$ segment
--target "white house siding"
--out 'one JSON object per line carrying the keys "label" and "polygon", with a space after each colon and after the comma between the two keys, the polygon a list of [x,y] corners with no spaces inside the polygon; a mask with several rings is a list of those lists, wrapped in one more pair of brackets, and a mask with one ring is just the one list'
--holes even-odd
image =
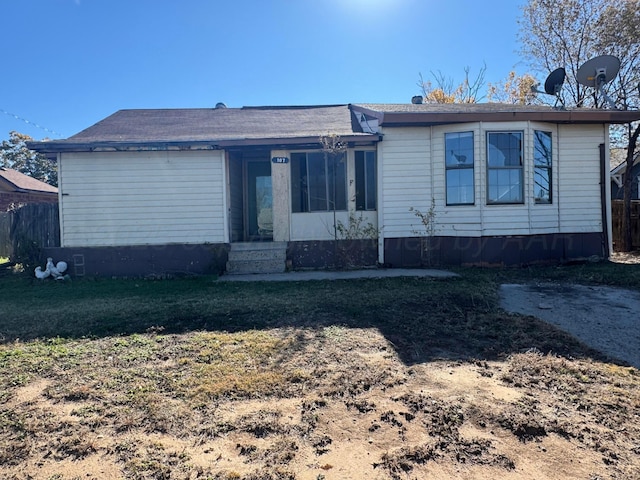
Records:
{"label": "white house siding", "polygon": [[[385,238],[398,238],[415,237],[417,231],[424,231],[419,219],[410,211],[411,207],[425,213],[429,211],[433,199],[435,206],[435,235],[468,237],[526,235],[564,233],[601,232],[599,144],[605,141],[606,129],[601,125],[560,125],[532,122],[485,122],[431,127],[389,128],[384,130],[384,140],[379,145],[379,152],[381,203],[380,221]],[[524,144],[524,203],[512,205],[486,205],[486,133],[491,131],[522,131]],[[469,131],[474,133],[474,153],[475,205],[446,205],[445,156],[445,133]],[[535,129],[552,133],[552,204],[536,204],[534,200],[534,175],[533,154]]]}
{"label": "white house siding", "polygon": [[[291,241],[297,241],[322,240],[334,240],[334,212],[318,212],[296,213],[291,213]],[[348,212],[344,211],[339,211],[335,213],[335,223],[340,222],[344,225],[348,225]]]}
{"label": "white house siding", "polygon": [[431,206],[432,191],[431,187],[432,167],[430,160],[430,132],[429,128],[413,127],[383,129],[384,140],[378,144],[378,172],[380,188],[378,202],[380,211],[379,226],[385,238],[417,236],[412,231],[422,228],[420,220],[408,209],[412,207],[422,212],[427,212]]}
{"label": "white house siding", "polygon": [[605,144],[608,133],[606,127],[602,125],[560,125],[558,129],[559,133],[559,174],[560,231],[564,233],[603,232],[601,209],[600,162],[599,144]]}
{"label": "white house siding", "polygon": [[199,152],[159,151],[155,152],[121,152],[65,153],[60,156],[61,181],[62,247],[69,247],[220,243],[225,242],[227,235],[225,229],[224,164],[222,152],[203,151]]}

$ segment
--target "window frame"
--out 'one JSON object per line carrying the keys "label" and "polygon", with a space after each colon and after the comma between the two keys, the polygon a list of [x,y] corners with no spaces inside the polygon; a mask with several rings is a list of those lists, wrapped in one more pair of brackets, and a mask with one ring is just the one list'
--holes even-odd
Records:
{"label": "window frame", "polygon": [[[471,206],[475,205],[475,139],[474,130],[469,131],[445,132],[444,137],[444,145],[445,151],[444,155],[445,173],[445,202],[447,206]],[[464,171],[465,170],[471,170],[471,196],[472,200],[469,202],[461,202],[451,201],[449,197],[449,172],[460,171]],[[472,157],[470,164],[451,164],[447,161],[449,149],[453,153],[453,149],[450,149],[448,145],[448,137],[467,135],[470,134],[471,138],[471,148],[470,152]]]}
{"label": "window frame", "polygon": [[[553,133],[549,131],[534,129],[533,132],[534,139],[533,154],[533,195],[534,203],[540,205],[546,205],[553,204]],[[549,154],[544,156],[548,158],[548,164],[538,164],[538,150],[539,140],[538,133],[547,135],[549,140]],[[548,189],[548,197],[542,197],[536,194],[536,178],[538,171],[547,171]]]}
{"label": "window frame", "polygon": [[[354,150],[354,169],[355,191],[354,202],[356,211],[377,211],[377,155],[375,150]],[[361,172],[358,167],[362,162]],[[362,158],[358,158],[361,154]]]}
{"label": "window frame", "polygon": [[[347,171],[347,157],[346,152],[336,155],[335,162],[336,168],[341,163],[343,182],[336,176],[335,197],[332,188],[332,166],[330,166],[332,155],[326,152],[318,151],[291,152],[291,200],[290,205],[292,213],[318,213],[348,210]],[[309,180],[309,171],[322,170],[322,175],[318,178],[323,178],[323,181],[317,181],[312,184]],[[310,169],[310,156],[322,156],[322,165],[313,165]],[[311,198],[313,188],[325,191],[323,196],[316,199]],[[324,201],[326,209],[313,208],[318,201]],[[295,179],[293,174],[294,164],[298,164],[299,175]],[[296,194],[300,195],[298,209],[294,205]],[[303,171],[307,179],[305,184],[300,175]],[[338,198],[340,203],[344,202],[344,206],[340,205],[341,208],[337,208]],[[342,184],[342,195],[340,195],[338,189]],[[302,168],[302,158],[304,158],[304,168]],[[293,182],[298,182],[297,186]]]}
{"label": "window frame", "polygon": [[[524,174],[525,160],[525,148],[524,144],[525,134],[524,130],[487,130],[485,133],[486,146],[485,150],[486,154],[486,201],[487,205],[521,205],[525,204],[525,178]],[[519,147],[519,165],[515,166],[511,165],[495,166],[490,165],[491,156],[490,151],[490,146],[495,145],[489,140],[490,136],[499,134],[518,135],[520,144]],[[490,177],[492,172],[508,172],[517,171],[519,178],[519,200],[502,201],[490,198],[492,185]],[[510,190],[516,185],[511,184]]]}

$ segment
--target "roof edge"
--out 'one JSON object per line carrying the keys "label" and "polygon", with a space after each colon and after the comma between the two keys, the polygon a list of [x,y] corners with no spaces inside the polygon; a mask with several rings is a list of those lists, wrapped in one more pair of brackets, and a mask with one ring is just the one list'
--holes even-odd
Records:
{"label": "roof edge", "polygon": [[504,109],[493,111],[473,111],[463,110],[446,112],[440,111],[412,111],[408,112],[388,111],[381,111],[357,105],[351,105],[352,110],[368,114],[377,117],[381,126],[393,127],[410,126],[426,126],[484,121],[488,122],[517,121],[536,121],[554,123],[592,124],[597,123],[624,124],[640,120],[640,110],[577,109],[569,110],[560,109],[538,110]]}
{"label": "roof edge", "polygon": [[[85,152],[96,151],[117,151],[156,150],[160,151],[171,150],[177,151],[202,150],[220,150],[229,148],[250,147],[283,147],[322,146],[318,136],[288,138],[236,139],[213,141],[183,141],[119,142],[76,142],[62,141],[28,142],[27,148],[43,153]],[[350,145],[369,145],[381,141],[382,137],[378,134],[369,134],[364,133],[355,135],[341,135],[342,139]]]}
{"label": "roof edge", "polygon": [[[610,171],[611,174],[624,173],[626,170],[627,165],[627,161],[626,159],[612,169]],[[633,162],[632,164],[633,166],[637,165],[640,161],[640,153],[636,153],[633,158]]]}

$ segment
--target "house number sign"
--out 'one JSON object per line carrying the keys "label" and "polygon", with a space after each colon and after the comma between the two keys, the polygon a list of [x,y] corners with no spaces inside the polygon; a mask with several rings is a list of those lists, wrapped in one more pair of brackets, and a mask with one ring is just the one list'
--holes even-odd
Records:
{"label": "house number sign", "polygon": [[289,161],[288,157],[273,157],[272,159],[272,163],[279,164],[285,164],[289,162]]}

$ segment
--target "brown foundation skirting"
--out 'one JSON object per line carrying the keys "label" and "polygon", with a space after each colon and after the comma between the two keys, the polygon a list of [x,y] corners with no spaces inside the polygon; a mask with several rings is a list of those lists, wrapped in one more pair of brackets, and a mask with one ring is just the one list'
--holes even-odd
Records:
{"label": "brown foundation skirting", "polygon": [[[481,237],[387,238],[384,242],[385,266],[395,268],[454,266],[520,266],[538,264],[558,264],[595,258],[602,259],[608,255],[603,233],[574,233],[523,236]],[[54,247],[42,249],[43,265],[47,257],[52,257],[54,262],[65,261],[68,265],[68,273],[73,277],[141,277],[160,278],[198,274],[219,274],[225,271],[229,248],[229,244],[205,244],[195,245],[168,245],[105,247]],[[377,265],[377,240],[366,240],[304,241],[289,242],[287,248],[287,263],[292,270],[311,269],[348,269]]]}
{"label": "brown foundation skirting", "polygon": [[224,271],[228,256],[229,246],[225,244],[200,244],[196,245],[184,244],[170,245],[103,247],[68,247],[42,248],[43,260],[51,256],[55,262],[64,261],[68,263],[68,273],[73,277],[138,277],[165,278],[169,276],[181,276],[197,274],[218,274]]}
{"label": "brown foundation skirting", "polygon": [[392,267],[457,266],[521,266],[537,264],[558,264],[596,258],[601,259],[607,257],[607,248],[603,233],[571,233],[521,236],[477,237],[434,237],[430,239],[424,238],[386,238],[384,244],[384,252],[385,264]]}
{"label": "brown foundation skirting", "polygon": [[293,270],[308,269],[341,269],[358,268],[377,265],[377,239],[356,239],[358,240],[298,241],[289,242],[287,249],[287,259]]}

